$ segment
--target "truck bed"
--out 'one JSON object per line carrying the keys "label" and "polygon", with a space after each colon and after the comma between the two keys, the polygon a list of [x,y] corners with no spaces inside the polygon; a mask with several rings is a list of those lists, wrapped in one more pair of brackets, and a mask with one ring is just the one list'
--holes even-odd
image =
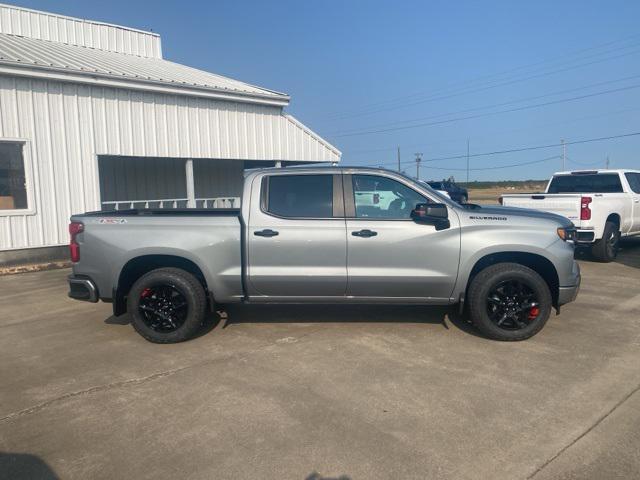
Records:
{"label": "truck bed", "polygon": [[554,194],[541,193],[537,194],[506,194],[502,195],[502,201],[504,206],[525,208],[543,211],[561,215],[573,221],[579,221],[580,217],[580,212],[581,194]]}
{"label": "truck bed", "polygon": [[240,216],[240,209],[225,209],[187,208],[178,208],[174,209],[164,208],[148,208],[146,209],[134,209],[112,210],[106,210],[87,212],[77,216],[99,217],[104,216],[114,217],[117,216],[141,216],[145,215],[176,216]]}
{"label": "truck bed", "polygon": [[240,210],[234,209],[128,209],[90,212],[72,216],[70,221],[83,223],[83,231],[77,236],[81,258],[74,266],[74,273],[81,273],[90,277],[97,285],[100,298],[107,299],[111,297],[113,287],[118,285],[121,272],[126,270],[132,259],[153,263],[159,257],[184,259],[201,268],[201,274],[212,291],[216,291],[221,300],[230,301],[243,296],[241,277],[242,271],[241,247],[242,233]]}

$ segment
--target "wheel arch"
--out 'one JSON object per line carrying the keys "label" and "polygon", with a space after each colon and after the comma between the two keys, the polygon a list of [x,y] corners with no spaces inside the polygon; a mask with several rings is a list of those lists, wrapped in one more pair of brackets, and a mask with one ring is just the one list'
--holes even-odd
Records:
{"label": "wheel arch", "polygon": [[465,291],[465,297],[472,282],[476,275],[488,267],[500,263],[516,263],[530,268],[540,275],[548,285],[553,301],[554,306],[557,306],[559,291],[559,277],[556,268],[550,260],[541,255],[535,253],[515,251],[506,251],[491,253],[486,255],[477,260],[471,270],[467,283]]}
{"label": "wheel arch", "polygon": [[126,298],[128,293],[133,285],[140,277],[153,270],[160,268],[179,268],[192,274],[202,285],[208,297],[210,291],[208,287],[206,278],[203,272],[195,262],[187,258],[178,255],[166,254],[148,254],[134,257],[130,259],[125,263],[120,271],[116,285],[113,294],[113,311],[115,316],[120,315],[126,312]]}
{"label": "wheel arch", "polygon": [[618,227],[619,231],[621,227],[621,216],[617,213],[612,213],[610,214],[609,214],[605,222],[611,222],[615,223]]}

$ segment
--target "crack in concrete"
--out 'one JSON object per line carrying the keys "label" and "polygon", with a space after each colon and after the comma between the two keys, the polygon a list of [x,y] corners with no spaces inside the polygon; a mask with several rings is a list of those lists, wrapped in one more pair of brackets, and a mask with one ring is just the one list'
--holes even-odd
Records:
{"label": "crack in concrete", "polygon": [[[12,413],[0,418],[0,425],[11,420],[38,412],[52,405],[69,399],[94,393],[127,386],[143,384],[158,379],[170,376],[185,370],[235,358],[239,356],[242,358],[267,348],[277,346],[283,346],[275,342],[271,342],[259,346],[249,351],[240,354],[234,353],[218,358],[178,368],[155,373],[147,376],[100,385],[69,393],[56,397],[22,410]],[[316,329],[298,336],[297,339],[300,340],[322,330],[323,329]]]}
{"label": "crack in concrete", "polygon": [[169,376],[194,366],[191,365],[175,369],[160,372],[143,377],[132,379],[91,387],[86,389],[68,393],[33,406],[10,414],[4,417],[0,418],[0,423],[4,423],[9,420],[31,414],[42,410],[54,404],[68,399],[125,386],[142,384],[150,381]]}
{"label": "crack in concrete", "polygon": [[526,477],[526,480],[531,480],[550,464],[558,458],[565,452],[574,445],[591,432],[605,420],[614,412],[635,394],[640,390],[640,385],[639,385],[625,396],[588,428],[582,433],[562,448],[554,455],[547,460],[532,473]]}

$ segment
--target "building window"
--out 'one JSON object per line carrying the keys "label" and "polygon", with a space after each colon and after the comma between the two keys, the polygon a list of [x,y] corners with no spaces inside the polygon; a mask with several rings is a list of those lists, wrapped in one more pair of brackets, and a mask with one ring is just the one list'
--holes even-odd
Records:
{"label": "building window", "polygon": [[10,142],[0,141],[0,210],[19,210],[28,208],[25,168],[23,152],[23,143],[19,142]]}

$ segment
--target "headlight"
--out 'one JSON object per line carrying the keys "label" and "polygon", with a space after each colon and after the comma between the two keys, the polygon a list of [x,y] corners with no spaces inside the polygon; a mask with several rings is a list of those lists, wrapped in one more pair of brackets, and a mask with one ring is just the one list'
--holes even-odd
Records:
{"label": "headlight", "polygon": [[572,227],[560,227],[558,228],[557,229],[557,233],[560,238],[565,241],[575,241],[576,237],[576,229]]}

